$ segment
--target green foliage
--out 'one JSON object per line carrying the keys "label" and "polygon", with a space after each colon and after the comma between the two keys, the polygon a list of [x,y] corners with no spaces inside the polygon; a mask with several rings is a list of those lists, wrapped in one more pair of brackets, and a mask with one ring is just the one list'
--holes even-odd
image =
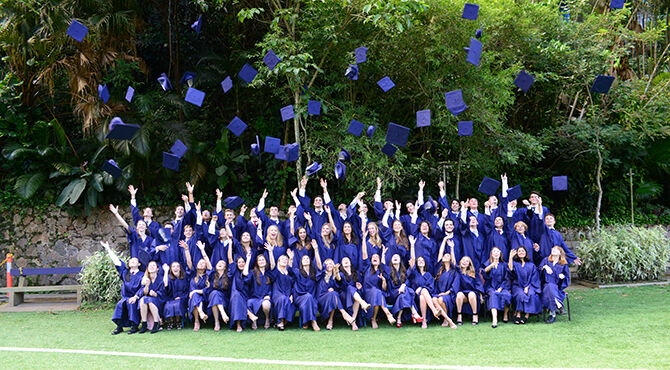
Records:
{"label": "green foliage", "polygon": [[[97,251],[82,262],[83,267],[79,277],[80,281],[83,286],[82,291],[82,301],[89,306],[113,306],[120,298],[120,294],[122,283],[119,277],[119,273],[111,262],[108,255],[103,251]],[[126,263],[128,258],[121,256],[119,258]]]}
{"label": "green foliage", "polygon": [[667,232],[661,227],[643,228],[645,227],[615,226],[614,227],[602,229],[600,233],[594,235],[589,239],[581,242],[578,253],[583,261],[583,265],[579,267],[578,272],[580,278],[605,283],[653,280],[657,280],[663,277],[666,269],[666,263],[670,257],[670,239],[666,236]]}

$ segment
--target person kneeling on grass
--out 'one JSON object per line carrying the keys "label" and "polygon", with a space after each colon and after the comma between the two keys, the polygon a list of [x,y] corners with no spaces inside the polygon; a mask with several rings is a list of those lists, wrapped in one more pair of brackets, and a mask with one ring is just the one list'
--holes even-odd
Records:
{"label": "person kneeling on grass", "polygon": [[[512,274],[512,295],[515,306],[515,324],[525,324],[530,314],[536,314],[542,310],[540,299],[538,295],[540,291],[540,281],[537,269],[531,261],[526,248],[520,245],[516,250],[511,250],[508,266]],[[522,312],[526,314],[522,319],[521,315]]]}
{"label": "person kneeling on grass", "polygon": [[122,281],[121,300],[117,303],[114,311],[112,320],[117,326],[111,335],[115,335],[123,332],[123,327],[130,327],[129,335],[138,332],[138,325],[140,321],[140,317],[138,303],[139,297],[136,295],[141,288],[141,283],[144,273],[139,270],[140,264],[138,258],[130,258],[127,268],[125,263],[118,258],[114,251],[112,251],[107,242],[101,241],[101,245],[104,247],[119,273],[119,276]]}
{"label": "person kneeling on grass", "polygon": [[542,289],[541,298],[543,306],[549,310],[549,317],[546,321],[549,325],[555,321],[556,311],[563,308],[563,302],[566,296],[564,290],[570,285],[570,274],[565,252],[561,246],[554,246],[551,250],[551,254],[547,257],[543,259],[539,266],[542,284]]}
{"label": "person kneeling on grass", "polygon": [[140,307],[141,323],[139,333],[144,333],[148,330],[147,325],[148,313],[151,312],[154,322],[154,324],[151,330],[152,334],[156,333],[161,329],[160,316],[165,298],[165,293],[164,280],[159,277],[159,269],[156,261],[149,261],[146,273],[142,281],[143,288],[138,291],[140,299]]}

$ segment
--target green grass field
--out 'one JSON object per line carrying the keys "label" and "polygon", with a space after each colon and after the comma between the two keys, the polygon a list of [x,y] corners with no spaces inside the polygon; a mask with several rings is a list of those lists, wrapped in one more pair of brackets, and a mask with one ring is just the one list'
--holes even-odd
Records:
{"label": "green grass field", "polygon": [[[533,318],[525,325],[503,324],[494,330],[487,321],[475,327],[466,322],[457,331],[432,324],[426,331],[411,325],[399,329],[384,324],[377,331],[366,327],[354,333],[341,324],[331,331],[313,332],[292,327],[281,333],[273,329],[238,333],[226,330],[216,333],[209,326],[197,333],[187,330],[138,335],[110,335],[113,326],[110,310],[54,313],[5,313],[0,316],[0,335],[3,346],[94,350],[281,360],[366,362],[432,365],[546,367],[670,368],[670,286],[653,286],[649,287],[571,291],[572,321],[567,322],[567,315],[559,317],[555,324],[548,325]],[[201,361],[148,359],[91,355],[48,353],[13,353],[0,350],[0,362],[4,368],[18,368],[89,367],[93,368],[126,367],[146,368],[160,366],[250,367],[257,368],[265,366]]]}

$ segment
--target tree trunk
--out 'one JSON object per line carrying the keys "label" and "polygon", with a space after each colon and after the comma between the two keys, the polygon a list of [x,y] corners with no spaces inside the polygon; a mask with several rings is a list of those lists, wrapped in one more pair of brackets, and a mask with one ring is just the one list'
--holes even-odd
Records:
{"label": "tree trunk", "polygon": [[456,181],[455,192],[455,197],[460,200],[459,192],[460,184],[461,169],[462,159],[462,148],[460,152],[459,150],[459,155],[457,167]]}
{"label": "tree trunk", "polygon": [[596,179],[598,190],[598,195],[595,213],[596,231],[599,232],[600,230],[600,215],[601,207],[603,192],[601,181],[602,166],[603,162],[602,154],[600,148],[599,133],[599,129],[596,125],[596,151],[598,156],[598,160],[597,173]]}
{"label": "tree trunk", "polygon": [[[304,152],[304,148],[306,144],[306,142],[301,143],[300,138],[300,123],[301,115],[295,115],[294,120],[294,128],[295,142],[300,144],[300,152]],[[301,162],[301,157],[296,162],[296,180],[299,185],[302,173]],[[300,101],[299,86],[298,91],[294,91],[294,105],[295,107],[299,106]]]}

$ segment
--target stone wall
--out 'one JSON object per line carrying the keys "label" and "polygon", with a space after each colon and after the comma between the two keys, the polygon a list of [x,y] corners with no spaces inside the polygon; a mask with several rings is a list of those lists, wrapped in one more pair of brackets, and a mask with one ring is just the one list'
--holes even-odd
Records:
{"label": "stone wall", "polygon": [[[63,209],[54,208],[44,211],[38,211],[28,208],[16,210],[0,220],[0,249],[2,260],[10,250],[14,255],[14,267],[57,267],[80,266],[82,261],[96,251],[101,250],[100,240],[106,240],[117,251],[128,251],[128,244],[125,234],[110,211],[102,208],[95,209],[90,216],[72,215]],[[76,284],[76,276],[72,275],[67,276],[61,275],[51,277],[43,276],[39,277],[39,284]],[[174,210],[169,207],[154,210],[157,222],[169,219]],[[119,208],[120,214],[125,215],[126,221],[131,223],[130,206]],[[6,286],[6,268],[3,264],[0,276],[0,286]],[[38,277],[32,277],[33,281]]]}

